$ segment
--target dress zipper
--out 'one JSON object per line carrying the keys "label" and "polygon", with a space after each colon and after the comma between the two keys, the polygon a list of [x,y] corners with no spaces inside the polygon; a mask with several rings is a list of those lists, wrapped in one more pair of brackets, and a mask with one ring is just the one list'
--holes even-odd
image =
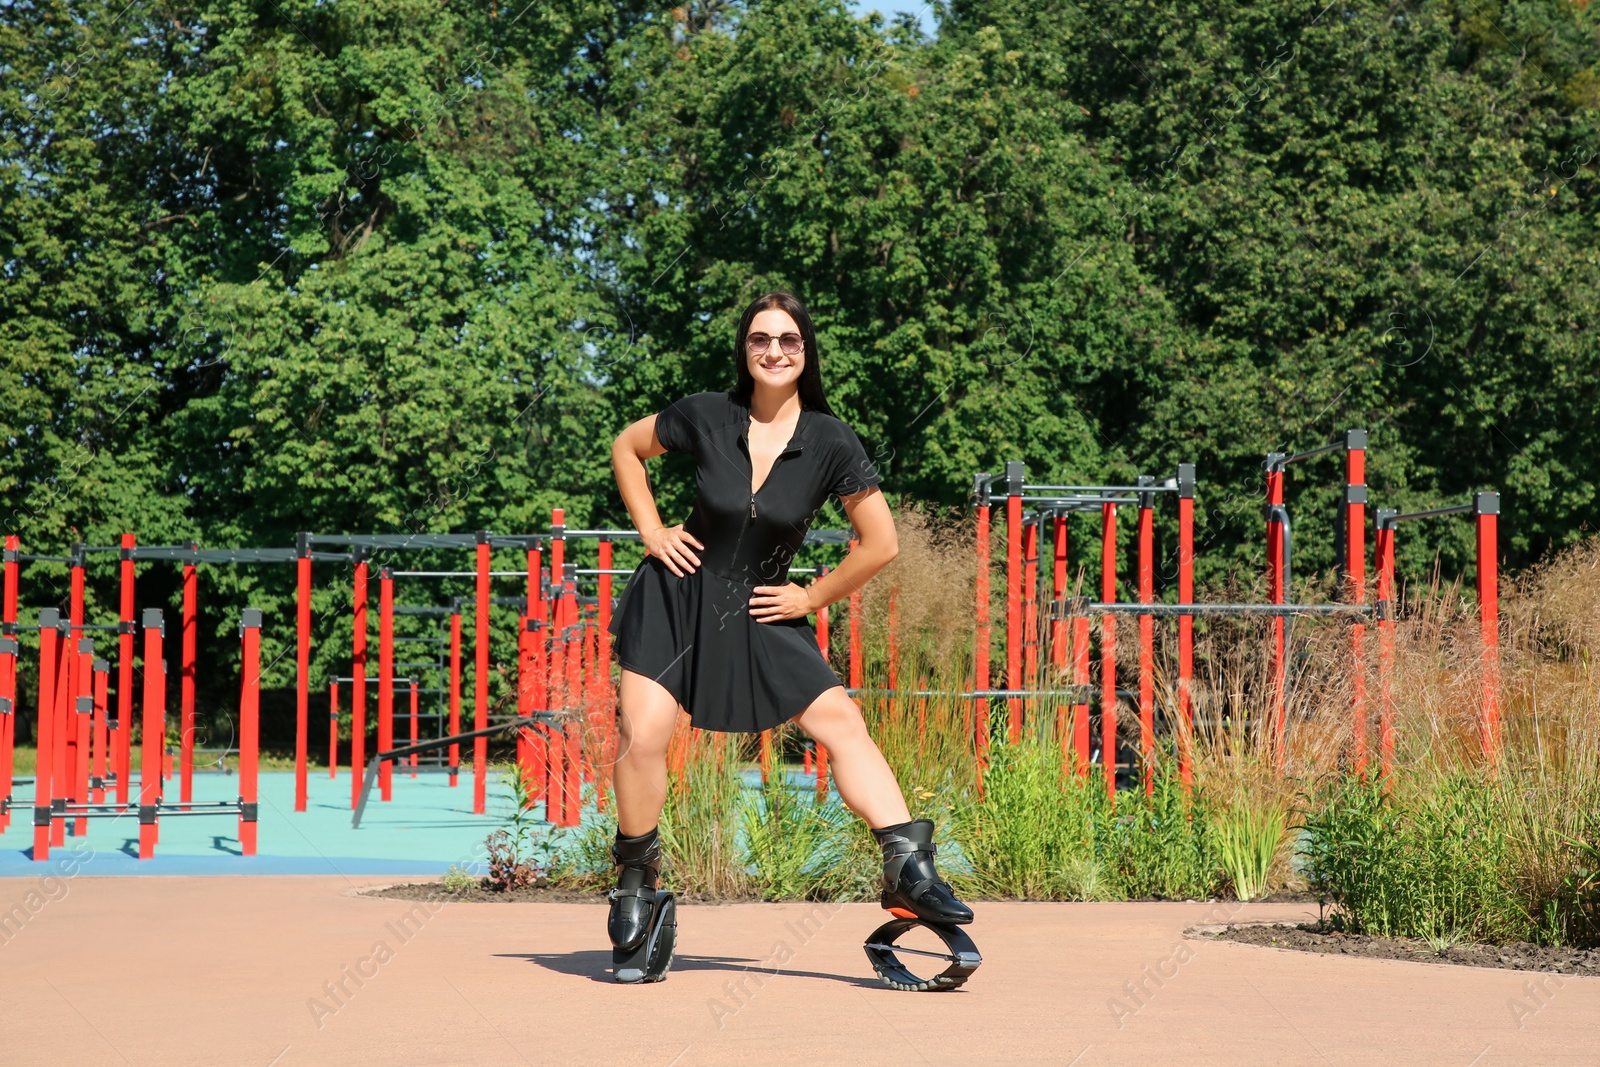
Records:
{"label": "dress zipper", "polygon": [[[742,523],[740,532],[736,540],[732,556],[733,560],[737,561],[739,548],[749,524],[749,520],[756,518],[755,499],[755,491],[751,491],[749,498],[749,515]],[[794,450],[787,447],[775,460],[767,478],[763,483],[763,487],[775,473],[776,467],[786,455]],[[748,441],[742,436],[740,440],[745,446],[746,454],[749,459]]]}

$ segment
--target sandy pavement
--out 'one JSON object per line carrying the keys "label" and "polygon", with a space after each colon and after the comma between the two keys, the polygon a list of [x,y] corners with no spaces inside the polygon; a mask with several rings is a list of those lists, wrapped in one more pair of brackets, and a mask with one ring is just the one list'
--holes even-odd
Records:
{"label": "sandy pavement", "polygon": [[900,993],[879,985],[859,944],[884,916],[872,905],[682,906],[678,958],[667,982],[623,987],[611,981],[602,905],[421,904],[355,895],[360,887],[395,881],[384,877],[77,877],[0,880],[1,1063],[182,1064],[592,1064],[676,1067],[716,1064],[1324,1064],[1600,1064],[1600,980],[1313,955],[1183,938],[1184,929],[1207,922],[1308,918],[1315,910],[1304,905],[979,903],[971,932],[986,962],[962,990],[938,994]]}

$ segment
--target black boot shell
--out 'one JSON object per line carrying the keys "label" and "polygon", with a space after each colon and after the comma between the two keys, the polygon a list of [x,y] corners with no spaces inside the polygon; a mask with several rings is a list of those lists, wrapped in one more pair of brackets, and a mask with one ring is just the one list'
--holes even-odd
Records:
{"label": "black boot shell", "polygon": [[973,922],[972,909],[958,899],[951,886],[939,877],[933,861],[936,849],[933,843],[934,823],[922,818],[893,828],[872,831],[883,849],[884,860],[882,906],[893,913],[935,924],[960,925]]}
{"label": "black boot shell", "polygon": [[657,880],[662,857],[658,829],[652,829],[648,834],[628,838],[618,833],[612,848],[613,859],[619,866],[617,885],[609,893],[608,934],[615,948],[630,950],[638,947],[647,936],[655,902]]}

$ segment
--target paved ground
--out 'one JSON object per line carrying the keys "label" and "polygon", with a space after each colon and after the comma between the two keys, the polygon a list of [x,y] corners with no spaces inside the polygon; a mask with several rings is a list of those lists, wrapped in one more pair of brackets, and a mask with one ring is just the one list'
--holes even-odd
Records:
{"label": "paved ground", "polygon": [[1600,1064],[1600,981],[1300,954],[1182,939],[1185,928],[1209,921],[1303,917],[1304,906],[1207,904],[981,904],[972,931],[986,961],[965,989],[943,994],[900,994],[875,983],[859,943],[883,916],[874,906],[750,905],[682,908],[679,961],[664,984],[623,988],[610,981],[601,905],[422,904],[354,895],[357,888],[393,880],[370,876],[101,878],[51,861],[48,872],[0,880],[0,1013],[6,1024],[0,1062],[163,1064],[639,1064],[660,1067],[761,1062],[820,1064],[1332,1064]]}

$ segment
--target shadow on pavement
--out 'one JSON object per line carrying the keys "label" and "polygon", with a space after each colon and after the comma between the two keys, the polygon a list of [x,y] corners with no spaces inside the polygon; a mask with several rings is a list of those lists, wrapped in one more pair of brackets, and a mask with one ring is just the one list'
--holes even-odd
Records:
{"label": "shadow on pavement", "polygon": [[[758,970],[767,975],[812,978],[868,988],[881,988],[881,983],[875,979],[787,969],[770,970],[760,967],[755,959],[690,955],[678,953],[674,957],[668,976],[673,972],[699,970],[740,972]],[[522,959],[558,973],[581,977],[608,984],[615,984],[610,971],[612,963],[610,950],[585,950],[571,953],[499,953],[495,958]]]}

